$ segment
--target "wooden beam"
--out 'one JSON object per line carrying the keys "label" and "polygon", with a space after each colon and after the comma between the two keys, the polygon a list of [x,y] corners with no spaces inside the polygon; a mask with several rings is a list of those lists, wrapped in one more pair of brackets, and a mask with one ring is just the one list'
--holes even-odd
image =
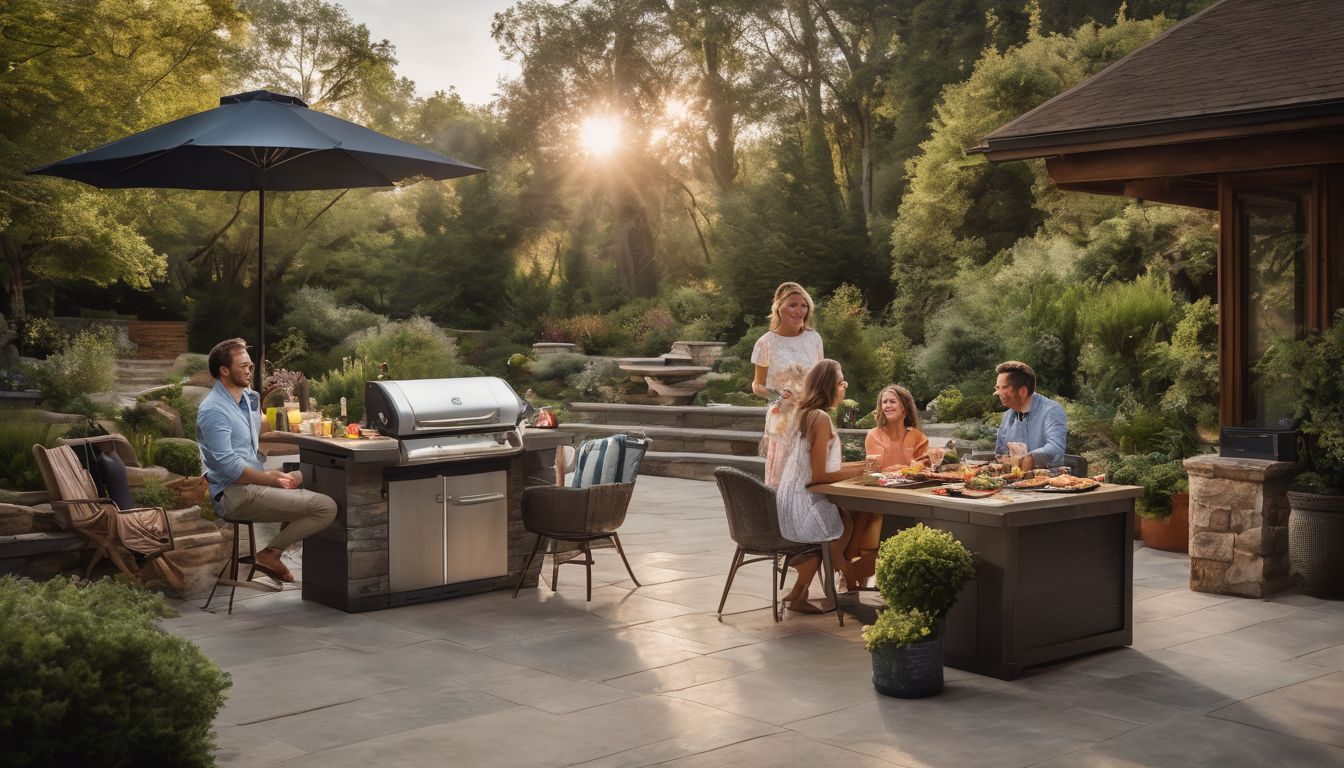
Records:
{"label": "wooden beam", "polygon": [[1053,181],[1058,185],[1088,182],[1127,182],[1140,179],[1167,178],[1236,173],[1337,163],[1344,163],[1344,130],[1271,136],[1071,154],[1047,158],[1047,169]]}

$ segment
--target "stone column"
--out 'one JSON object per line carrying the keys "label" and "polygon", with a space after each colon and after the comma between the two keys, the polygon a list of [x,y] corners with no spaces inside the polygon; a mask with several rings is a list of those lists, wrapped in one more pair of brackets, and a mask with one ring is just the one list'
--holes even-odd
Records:
{"label": "stone column", "polygon": [[1196,591],[1252,597],[1263,597],[1283,590],[1289,586],[1288,538],[1287,533],[1289,510],[1286,493],[1296,467],[1294,463],[1200,455],[1184,460],[1190,486],[1190,588]]}

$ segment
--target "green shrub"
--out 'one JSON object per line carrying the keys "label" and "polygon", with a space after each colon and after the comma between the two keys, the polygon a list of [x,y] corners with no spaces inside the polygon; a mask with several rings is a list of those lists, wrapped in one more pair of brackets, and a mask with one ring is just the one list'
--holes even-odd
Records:
{"label": "green shrub", "polygon": [[921,523],[905,529],[881,543],[877,559],[876,574],[877,587],[891,610],[917,609],[936,618],[943,618],[955,603],[963,586],[975,576],[974,561],[970,552],[948,532],[930,528]]}
{"label": "green shrub", "polygon": [[155,442],[156,463],[174,474],[192,477],[202,475],[202,470],[198,445],[194,440],[183,438],[161,438]]}
{"label": "green shrub", "polygon": [[1131,391],[1139,402],[1156,402],[1171,384],[1172,370],[1169,358],[1161,345],[1170,335],[1176,313],[1176,301],[1167,277],[1157,273],[1151,273],[1132,282],[1108,285],[1081,305],[1079,315],[1086,342],[1079,360],[1078,371],[1093,402],[1115,406]]}
{"label": "green shrub", "polygon": [[535,379],[540,381],[565,379],[584,370],[588,363],[588,356],[575,353],[560,353],[542,356],[526,365],[527,372]]}
{"label": "green shrub", "polygon": [[116,420],[124,432],[129,433],[158,435],[160,431],[158,425],[158,418],[157,413],[153,407],[147,403],[139,403],[122,409],[118,415]]}
{"label": "green shrub", "polygon": [[40,358],[45,358],[66,348],[71,340],[67,331],[48,318],[30,318],[23,323],[18,335],[18,345],[24,355]]}
{"label": "green shrub", "polygon": [[49,424],[23,419],[0,419],[0,481],[6,489],[21,491],[44,490],[45,484],[32,453],[32,445],[37,444],[48,446],[54,443]]}
{"label": "green shrub", "polygon": [[117,346],[110,328],[96,327],[80,331],[63,350],[50,354],[45,360],[30,366],[26,372],[49,403],[59,407],[77,397],[99,392],[106,392],[115,389],[115,363]]}
{"label": "green shrub", "polygon": [[171,372],[173,376],[182,377],[187,377],[199,372],[208,371],[208,356],[204,354],[192,353],[182,353],[175,360]]}
{"label": "green shrub", "polygon": [[326,375],[311,384],[311,394],[322,407],[335,406],[339,415],[339,402],[342,397],[346,397],[348,423],[360,422],[364,414],[364,394],[366,382],[371,378],[371,367],[364,360],[347,358],[342,361],[342,369],[328,371]]}
{"label": "green shrub", "polygon": [[163,481],[157,478],[146,478],[143,485],[131,489],[132,500],[137,507],[161,507],[165,509],[171,509],[175,506],[177,497],[173,490],[168,487]]}
{"label": "green shrub", "polygon": [[7,734],[4,761],[8,765],[57,766],[213,766],[212,724],[225,699],[231,681],[192,642],[166,633],[152,619],[174,615],[158,595],[138,587],[106,579],[79,589],[63,578],[41,583],[5,576],[0,581],[0,685],[0,723]]}
{"label": "green shrub", "polygon": [[1151,453],[1119,456],[1108,468],[1107,477],[1109,482],[1143,487],[1143,492],[1136,504],[1137,512],[1146,517],[1163,520],[1171,515],[1171,498],[1174,494],[1188,491],[1188,480],[1182,461],[1170,459],[1166,454],[1155,452]]}
{"label": "green shrub", "polygon": [[866,648],[871,652],[883,647],[903,647],[935,637],[935,617],[918,609],[901,610],[888,608],[879,613],[876,622],[863,628],[862,633]]}
{"label": "green shrub", "polygon": [[620,402],[619,386],[622,380],[628,378],[614,363],[594,360],[587,363],[584,369],[568,377],[569,400],[591,402]]}
{"label": "green shrub", "polygon": [[279,347],[268,356],[274,365],[291,368],[313,374],[333,368],[339,363],[340,356],[350,350],[343,348],[342,342],[354,334],[376,328],[389,321],[386,317],[358,306],[340,304],[334,291],[305,285],[289,293],[281,325],[286,332],[276,343],[285,342],[286,347]]}
{"label": "green shrub", "polygon": [[408,320],[385,323],[377,327],[355,333],[345,342],[354,349],[354,357],[362,358],[375,366],[387,363],[390,377],[398,380],[453,377],[477,375],[479,371],[460,361],[454,344],[444,331],[427,318],[416,317]]}

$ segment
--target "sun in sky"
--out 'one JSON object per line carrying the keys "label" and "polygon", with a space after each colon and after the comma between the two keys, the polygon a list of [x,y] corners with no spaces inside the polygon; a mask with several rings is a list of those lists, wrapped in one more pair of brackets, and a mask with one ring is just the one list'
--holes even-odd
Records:
{"label": "sun in sky", "polygon": [[619,146],[621,137],[621,125],[619,119],[611,115],[603,114],[593,114],[584,119],[580,126],[579,135],[580,143],[585,152],[596,157],[607,157],[614,153]]}

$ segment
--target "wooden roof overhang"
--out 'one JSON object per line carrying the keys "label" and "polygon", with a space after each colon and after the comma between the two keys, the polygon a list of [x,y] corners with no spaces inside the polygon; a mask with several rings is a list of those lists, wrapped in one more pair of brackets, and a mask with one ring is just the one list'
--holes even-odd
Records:
{"label": "wooden roof overhang", "polygon": [[1344,0],[1219,0],[1089,78],[986,135],[979,146],[967,150],[992,162],[1044,158],[1052,180],[1061,188],[1216,209],[1218,176],[1344,163]]}
{"label": "wooden roof overhang", "polygon": [[1257,113],[1252,120],[1239,115],[1210,116],[1202,119],[1020,136],[987,142],[969,151],[983,155],[991,162],[1043,158],[1052,181],[1061,189],[1129,197],[1214,210],[1218,208],[1218,175],[1239,174],[1344,163],[1344,102],[1295,108],[1279,114]]}

